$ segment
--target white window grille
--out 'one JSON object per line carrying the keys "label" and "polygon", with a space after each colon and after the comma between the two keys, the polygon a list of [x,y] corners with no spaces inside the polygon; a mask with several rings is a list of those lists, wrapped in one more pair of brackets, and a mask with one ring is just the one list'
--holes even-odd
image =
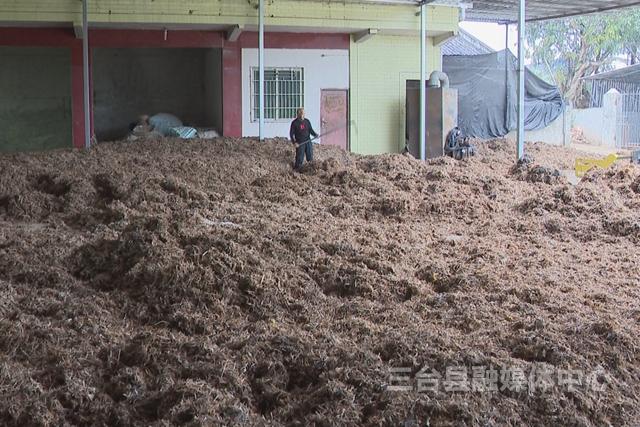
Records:
{"label": "white window grille", "polygon": [[[291,120],[295,118],[297,109],[304,107],[304,68],[265,68],[265,120],[270,121],[280,121]],[[250,70],[252,75],[251,120],[255,122],[259,120],[259,69],[255,67]]]}

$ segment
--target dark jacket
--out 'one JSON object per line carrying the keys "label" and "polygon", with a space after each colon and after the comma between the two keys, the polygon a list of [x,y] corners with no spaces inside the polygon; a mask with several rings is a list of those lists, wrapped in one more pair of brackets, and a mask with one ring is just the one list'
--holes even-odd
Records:
{"label": "dark jacket", "polygon": [[311,122],[307,119],[302,120],[297,118],[291,123],[290,133],[290,137],[292,141],[298,144],[308,142],[311,138],[311,136],[315,137],[319,136],[312,127]]}

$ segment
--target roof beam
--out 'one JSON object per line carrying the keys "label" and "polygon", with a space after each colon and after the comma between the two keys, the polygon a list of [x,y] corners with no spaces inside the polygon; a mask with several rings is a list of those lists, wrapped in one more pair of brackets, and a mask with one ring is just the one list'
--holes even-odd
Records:
{"label": "roof beam", "polygon": [[378,34],[379,30],[370,28],[370,29],[365,30],[355,34],[353,36],[354,43],[362,43],[368,40]]}
{"label": "roof beam", "polygon": [[433,45],[436,46],[440,46],[444,43],[452,38],[456,37],[457,33],[452,31],[441,35],[433,37]]}
{"label": "roof beam", "polygon": [[74,20],[73,25],[74,34],[76,39],[83,39],[84,36],[82,35],[84,34],[83,27],[81,22],[75,22]]}
{"label": "roof beam", "polygon": [[[620,9],[640,6],[640,0],[588,0],[571,2],[563,0],[528,0],[526,10],[528,22],[556,19],[596,13],[607,12]],[[518,0],[473,0],[473,8],[466,10],[466,16],[470,20],[498,22],[502,21],[517,22]]]}
{"label": "roof beam", "polygon": [[227,30],[226,37],[227,41],[232,42],[236,42],[239,38],[244,30],[244,25],[236,25]]}

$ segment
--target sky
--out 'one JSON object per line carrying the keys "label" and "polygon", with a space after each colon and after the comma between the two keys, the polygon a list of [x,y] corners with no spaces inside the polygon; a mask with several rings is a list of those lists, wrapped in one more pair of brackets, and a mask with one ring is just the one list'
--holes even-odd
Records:
{"label": "sky", "polygon": [[[459,26],[495,50],[498,51],[505,49],[506,40],[505,27],[504,25],[490,23],[472,22],[461,22]],[[517,52],[517,25],[510,25],[509,44],[510,49],[515,53]]]}
{"label": "sky", "polygon": [[[470,33],[493,49],[499,51],[504,49],[506,40],[505,27],[506,26],[492,23],[474,22],[465,21],[460,23],[460,27]],[[509,25],[509,46],[512,52],[517,56],[517,25]],[[626,57],[622,56],[613,62],[613,68],[621,68],[627,66],[626,61]],[[525,63],[530,64],[530,60],[527,59]]]}

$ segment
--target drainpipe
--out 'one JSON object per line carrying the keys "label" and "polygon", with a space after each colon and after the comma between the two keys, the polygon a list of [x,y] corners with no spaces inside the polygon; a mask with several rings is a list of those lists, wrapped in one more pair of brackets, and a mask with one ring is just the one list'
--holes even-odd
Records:
{"label": "drainpipe", "polygon": [[518,105],[517,152],[518,160],[522,159],[524,155],[525,123],[525,75],[524,52],[524,41],[526,29],[525,26],[526,22],[525,20],[526,0],[519,0],[518,38]]}
{"label": "drainpipe", "polygon": [[511,22],[507,21],[505,23],[505,48],[508,52],[509,50],[510,35],[509,33],[510,27],[510,23]]}
{"label": "drainpipe", "polygon": [[447,89],[450,87],[450,82],[449,78],[447,74],[441,71],[433,71],[430,76],[428,83],[428,87],[442,88]]}
{"label": "drainpipe", "polygon": [[265,75],[264,52],[264,0],[259,0],[259,138],[262,142],[265,136],[264,134],[265,112],[265,84],[264,79]]}
{"label": "drainpipe", "polygon": [[88,12],[88,0],[83,0],[82,6],[83,34],[83,95],[84,125],[85,148],[90,148],[91,144],[91,134],[90,111],[90,92],[89,77],[89,41]]}
{"label": "drainpipe", "polygon": [[420,48],[421,52],[420,59],[420,151],[420,159],[424,161],[426,158],[426,109],[426,100],[427,62],[426,58],[427,54],[426,38],[427,32],[427,6],[425,1],[423,1],[420,6],[421,27],[420,38]]}

